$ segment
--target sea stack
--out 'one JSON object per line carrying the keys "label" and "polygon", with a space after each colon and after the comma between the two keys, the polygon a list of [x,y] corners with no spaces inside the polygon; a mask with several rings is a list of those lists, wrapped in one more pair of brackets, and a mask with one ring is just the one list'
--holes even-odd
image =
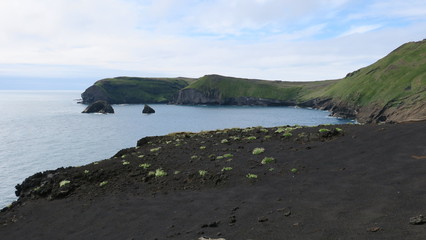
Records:
{"label": "sea stack", "polygon": [[142,112],[142,113],[146,114],[150,114],[155,113],[155,110],[149,106],[150,105],[145,104],[144,108]]}
{"label": "sea stack", "polygon": [[114,110],[110,104],[105,101],[99,100],[101,101],[97,101],[89,105],[82,113],[101,113],[105,114],[110,113],[114,113]]}

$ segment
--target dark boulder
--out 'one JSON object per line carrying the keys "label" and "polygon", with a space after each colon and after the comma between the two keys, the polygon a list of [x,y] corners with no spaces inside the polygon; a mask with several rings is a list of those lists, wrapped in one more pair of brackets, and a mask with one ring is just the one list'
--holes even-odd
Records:
{"label": "dark boulder", "polygon": [[144,108],[142,112],[143,113],[148,114],[155,113],[155,110],[149,106],[145,104]]}
{"label": "dark boulder", "polygon": [[110,113],[114,113],[114,110],[110,104],[109,104],[105,101],[99,100],[101,101],[97,101],[88,106],[82,113],[104,113],[102,114]]}

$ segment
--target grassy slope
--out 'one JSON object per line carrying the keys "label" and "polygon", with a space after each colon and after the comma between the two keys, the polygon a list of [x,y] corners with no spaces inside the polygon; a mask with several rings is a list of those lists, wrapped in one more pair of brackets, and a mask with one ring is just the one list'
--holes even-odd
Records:
{"label": "grassy slope", "polygon": [[426,40],[418,42],[411,42],[403,45],[375,63],[367,67],[358,70],[350,74],[345,78],[333,85],[312,93],[305,96],[305,98],[324,97],[331,97],[336,100],[351,103],[354,105],[363,106],[371,104],[383,105],[390,103],[397,105],[404,101],[408,103],[411,101],[422,101],[426,100]]}
{"label": "grassy slope", "polygon": [[109,99],[110,103],[122,103],[159,102],[166,102],[170,101],[174,94],[179,90],[183,88],[193,81],[193,79],[185,78],[148,78],[126,77],[119,77],[115,78],[110,78],[101,80],[96,82],[95,85],[101,87]]}
{"label": "grassy slope", "polygon": [[298,101],[304,95],[333,84],[335,81],[300,82],[293,82],[271,81],[247,79],[228,77],[217,75],[206,75],[185,88],[191,88],[196,89],[202,92],[208,92],[215,89],[221,93],[222,98],[253,97],[283,100],[294,100]]}

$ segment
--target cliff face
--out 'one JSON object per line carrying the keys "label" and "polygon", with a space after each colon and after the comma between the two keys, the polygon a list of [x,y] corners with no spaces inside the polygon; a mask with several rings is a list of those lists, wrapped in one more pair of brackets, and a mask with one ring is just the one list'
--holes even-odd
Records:
{"label": "cliff face", "polygon": [[286,101],[274,99],[261,98],[248,96],[236,97],[222,97],[222,94],[217,90],[212,90],[206,93],[204,93],[196,89],[189,88],[179,91],[177,96],[172,103],[176,104],[185,105],[240,105],[247,105],[270,106],[288,106],[295,105],[295,101]]}
{"label": "cliff face", "polygon": [[81,94],[82,98],[82,103],[85,104],[90,104],[100,100],[103,101],[110,102],[108,97],[106,93],[104,92],[102,88],[96,85],[93,85],[88,88]]}
{"label": "cliff face", "polygon": [[296,106],[317,108],[331,111],[331,115],[338,117],[355,118],[360,122],[394,122],[426,120],[426,40],[406,43],[375,63],[348,74],[345,78],[337,80],[309,82],[294,82],[270,81],[229,77],[217,75],[207,75],[197,79],[175,78],[171,79],[134,78],[122,77],[102,80],[97,82],[82,94],[83,102],[88,103],[98,100],[104,100],[112,104],[117,103],[169,103],[189,105],[207,104],[216,105],[251,105],[274,106]]}
{"label": "cliff face", "polygon": [[310,99],[316,99],[316,101],[310,101],[316,107],[329,110],[335,115],[350,116],[354,116],[361,122],[394,122],[426,120],[426,40],[422,41],[406,43],[375,63],[366,67],[350,73],[344,78],[329,86],[319,91],[308,94],[305,98],[309,103]]}
{"label": "cliff face", "polygon": [[126,77],[118,77],[116,78],[112,78],[100,80],[83,92],[81,96],[84,104],[89,104],[99,100],[106,101],[111,104],[116,104],[131,103],[135,104],[140,103],[167,103],[172,100],[174,95],[181,89],[187,86],[194,79],[184,78],[148,78]]}

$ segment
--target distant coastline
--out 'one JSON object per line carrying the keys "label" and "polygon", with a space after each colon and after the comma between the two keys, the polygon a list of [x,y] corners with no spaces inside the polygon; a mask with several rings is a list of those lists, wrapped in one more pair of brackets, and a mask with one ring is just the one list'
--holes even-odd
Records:
{"label": "distant coastline", "polygon": [[426,119],[426,95],[425,60],[423,56],[426,51],[426,40],[406,43],[375,63],[371,65],[348,74],[345,78],[336,80],[305,82],[290,82],[235,78],[217,75],[207,75],[197,79],[189,78],[151,78],[121,77],[99,80],[82,93],[83,103],[87,104],[99,100],[104,100],[111,104],[154,103],[162,103],[192,105],[204,104],[211,105],[249,105],[272,106],[293,106],[308,107],[330,111],[332,116],[354,119],[364,123],[419,121]]}

